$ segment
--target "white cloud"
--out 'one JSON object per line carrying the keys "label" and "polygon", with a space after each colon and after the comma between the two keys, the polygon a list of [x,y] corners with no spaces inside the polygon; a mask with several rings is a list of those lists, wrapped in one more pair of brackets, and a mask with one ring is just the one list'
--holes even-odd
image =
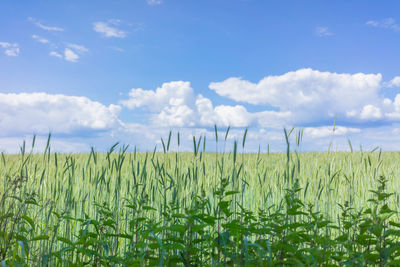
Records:
{"label": "white cloud", "polygon": [[211,100],[202,96],[203,95],[199,95],[196,100],[196,105],[199,116],[199,120],[200,124],[205,125],[212,125],[217,123],[216,120],[215,114],[214,113],[214,109]]}
{"label": "white cloud", "polygon": [[397,94],[394,100],[390,106],[391,106],[391,108],[389,112],[385,113],[385,116],[390,119],[395,121],[399,121],[400,119],[400,94]]}
{"label": "white cloud", "polygon": [[1,46],[4,50],[4,53],[8,56],[18,56],[20,52],[20,49],[18,44],[16,43],[0,42],[0,48]]}
{"label": "white cloud", "polygon": [[77,44],[73,43],[67,43],[66,42],[65,47],[63,52],[54,51],[55,50],[57,49],[57,46],[53,44],[53,43],[46,39],[37,35],[32,35],[32,38],[36,40],[41,43],[50,45],[50,47],[53,51],[50,51],[49,55],[55,57],[71,62],[77,62],[81,55],[88,52],[90,50],[89,49],[82,45]]}
{"label": "white cloud", "polygon": [[301,69],[295,72],[291,72],[278,76],[267,76],[258,83],[254,83],[238,78],[229,78],[222,82],[210,83],[209,87],[221,96],[237,101],[259,106],[260,112],[249,112],[247,107],[239,104],[233,105],[218,105],[214,106],[211,100],[200,95],[196,95],[188,82],[180,81],[165,83],[155,90],[131,89],[128,99],[120,101],[120,104],[130,109],[142,109],[142,114],[150,120],[152,124],[164,127],[172,126],[187,127],[209,127],[214,125],[238,127],[259,127],[271,129],[281,129],[285,127],[308,125],[324,125],[332,123],[336,118],[340,123],[361,124],[371,122],[381,122],[386,124],[400,121],[400,94],[393,100],[384,97],[382,90],[384,83],[380,74],[341,74],[326,72],[321,72],[309,69]]}
{"label": "white cloud", "polygon": [[85,46],[72,43],[68,43],[67,46],[68,47],[76,51],[77,52],[82,54],[87,52],[89,51]]}
{"label": "white cloud", "polygon": [[65,48],[64,52],[64,56],[65,60],[72,62],[77,62],[79,58],[79,57],[75,52],[68,48]]}
{"label": "white cloud", "polygon": [[153,116],[152,119],[154,123],[154,125],[165,126],[163,127],[176,126],[180,127],[189,126],[194,126],[193,120],[194,118],[194,113],[192,109],[186,105],[170,105],[172,106],[167,106],[158,114]]}
{"label": "white cloud", "polygon": [[[400,121],[400,93],[393,100],[383,96],[382,89],[385,85],[380,74],[342,74],[316,71],[309,69],[302,69],[277,76],[267,76],[258,83],[254,83],[238,78],[231,78],[219,83],[211,83],[209,87],[220,95],[237,101],[259,106],[260,112],[250,112],[246,106],[241,104],[227,105],[213,105],[211,99],[195,94],[189,83],[181,81],[165,83],[160,87],[154,90],[132,89],[129,94],[129,98],[120,102],[124,106],[132,110],[141,109],[137,111],[143,119],[152,122],[135,129],[141,129],[135,134],[151,135],[152,140],[156,140],[161,136],[166,136],[169,129],[177,127],[186,133],[196,129],[197,133],[203,131],[208,137],[210,133],[202,127],[210,128],[215,124],[221,127],[233,126],[230,137],[236,139],[241,138],[243,133],[236,128],[249,127],[249,144],[254,149],[260,143],[272,143],[279,152],[284,148],[284,141],[282,137],[282,128],[290,128],[295,125],[298,129],[305,125],[313,125],[304,128],[306,150],[324,151],[334,139],[332,148],[344,150],[348,148],[347,138],[354,138],[353,145],[357,146],[360,141],[368,147],[379,144],[378,140],[367,135],[375,131],[364,127],[371,127],[370,122],[379,122],[386,125]],[[359,126],[336,126],[333,133],[333,126],[326,126],[334,122],[335,117],[339,123]],[[153,133],[144,133],[146,127],[150,127]],[[386,143],[384,148],[391,148]]]}
{"label": "white cloud", "polygon": [[389,82],[387,85],[389,87],[400,87],[400,76],[397,76],[395,77],[390,81]]}
{"label": "white cloud", "polygon": [[72,134],[83,131],[104,131],[109,130],[119,125],[118,116],[121,106],[113,105],[106,106],[98,102],[89,99],[85,97],[67,96],[59,94],[55,95],[43,93],[25,93],[17,94],[11,93],[9,94],[0,94],[0,126],[2,136],[11,136],[36,133],[39,134],[53,133]]}
{"label": "white cloud", "polygon": [[[70,43],[71,44],[67,44],[67,48],[65,48],[64,53],[64,59],[71,62],[77,62],[79,58],[79,54],[82,54],[88,52],[88,49],[85,47],[84,46]],[[59,57],[60,54],[56,52],[50,55],[54,56]]]}
{"label": "white cloud", "polygon": [[315,31],[316,35],[321,36],[319,37],[329,36],[333,35],[333,33],[329,31],[328,27],[316,27]]}
{"label": "white cloud", "polygon": [[61,54],[55,51],[51,51],[49,54],[51,56],[52,56],[62,59],[63,57]]}
{"label": "white cloud", "polygon": [[[188,127],[201,126],[211,127],[215,124],[223,126],[242,127],[258,127],[279,129],[280,128],[306,124],[317,125],[333,122],[336,117],[340,122],[357,123],[381,120],[388,122],[400,119],[400,97],[394,102],[379,93],[382,86],[380,74],[340,74],[304,69],[278,76],[268,76],[256,84],[237,78],[230,78],[220,83],[211,83],[210,88],[216,91],[219,95],[231,98],[236,101],[240,101],[261,106],[265,109],[257,112],[249,112],[244,105],[218,105],[214,107],[211,100],[200,95],[195,96],[189,82],[180,81],[165,83],[155,90],[131,89],[128,100],[121,100],[120,104],[130,109],[144,108],[144,115],[149,118],[152,124],[165,127],[170,126]],[[269,110],[271,106],[278,110]],[[395,111],[398,105],[399,111]]]}
{"label": "white cloud", "polygon": [[153,111],[161,111],[164,107],[169,105],[174,106],[183,105],[192,100],[193,100],[193,90],[189,82],[179,81],[172,81],[174,82],[163,83],[161,87],[157,88],[155,91],[151,90],[144,90],[140,88],[134,89],[136,88],[131,89],[128,100],[121,101],[121,104],[131,109],[142,107],[146,107]]}
{"label": "white cloud", "polygon": [[150,5],[158,5],[163,3],[163,0],[147,0],[147,3]]}
{"label": "white cloud", "polygon": [[247,111],[245,107],[241,105],[230,106],[226,105],[219,105],[214,108],[210,99],[206,98],[201,95],[199,95],[196,100],[196,104],[199,120],[199,125],[208,126],[218,125],[222,126],[243,127],[247,127],[252,125],[260,127],[277,128],[282,128],[289,121],[291,114],[290,112],[265,111],[252,113]]}
{"label": "white cloud", "polygon": [[293,120],[293,115],[291,111],[263,111],[257,113],[257,121],[259,126],[269,128],[282,129],[282,127],[287,127],[294,124],[295,123]]}
{"label": "white cloud", "polygon": [[366,120],[373,120],[382,118],[382,113],[380,109],[380,108],[370,104],[363,106],[360,116],[360,118]]}
{"label": "white cloud", "polygon": [[194,102],[193,91],[189,82],[176,81],[174,82],[165,83],[154,91],[152,90],[144,90],[140,88],[132,89],[129,94],[129,99],[119,102],[124,106],[130,109],[145,108],[151,111],[152,115],[151,115],[153,123],[165,126],[169,125],[176,126],[193,125],[194,115],[192,108],[188,107]]}
{"label": "white cloud", "polygon": [[357,109],[353,109],[346,112],[346,117],[352,119],[352,121],[360,123],[365,122],[374,122],[378,121],[389,124],[390,123],[395,123],[400,121],[400,94],[397,94],[393,100],[388,98],[384,98],[381,94],[379,97],[380,101],[376,101],[375,104],[370,104],[366,103],[362,108]]}
{"label": "white cloud", "polygon": [[32,35],[32,38],[41,43],[46,44],[50,43],[49,40],[46,39],[37,35]]}
{"label": "white cloud", "polygon": [[394,31],[400,31],[400,27],[393,18],[387,18],[379,21],[374,20],[370,20],[365,23],[369,26],[381,28],[390,29]]}
{"label": "white cloud", "polygon": [[400,94],[397,94],[393,100],[388,98],[384,98],[382,95],[378,98],[382,99],[374,104],[365,104],[362,108],[349,111],[346,114],[347,117],[352,119],[357,122],[373,122],[378,121],[386,123],[395,123],[400,121]]}
{"label": "white cloud", "polygon": [[[215,145],[212,127],[216,123],[222,136],[227,126],[232,126],[228,139],[227,150],[231,149],[232,140],[240,140],[243,136],[243,127],[249,128],[246,144],[246,152],[256,151],[260,144],[263,152],[270,143],[270,151],[284,151],[285,145],[282,129],[294,126],[300,130],[304,125],[296,118],[305,106],[284,109],[280,107],[276,110],[270,110],[266,107],[258,107],[259,112],[251,112],[249,107],[241,104],[227,105],[213,105],[212,100],[195,93],[189,82],[177,81],[165,83],[153,90],[132,89],[129,94],[129,98],[119,103],[132,110],[133,117],[141,116],[141,122],[125,123],[117,119],[122,107],[115,105],[107,106],[84,97],[53,95],[44,93],[20,94],[0,94],[0,150],[14,151],[25,137],[35,133],[42,137],[51,131],[59,142],[58,149],[65,152],[87,151],[91,145],[105,149],[117,141],[128,144],[136,145],[144,151],[152,150],[156,143],[161,150],[160,137],[167,138],[169,130],[173,129],[175,134],[179,129],[181,140],[180,151],[190,151],[192,147],[192,136],[207,136],[208,151],[213,151]],[[357,97],[351,100],[359,103],[338,113],[344,115],[336,118],[338,123],[351,122],[347,126],[336,126],[334,132],[332,126],[327,126],[334,121],[322,122],[318,113],[328,114],[324,109],[328,107],[306,109],[305,113],[310,120],[306,123],[313,126],[304,128],[304,136],[301,148],[305,151],[326,151],[329,144],[333,142],[332,149],[348,150],[347,138],[350,138],[355,149],[361,144],[368,149],[380,145],[385,149],[396,149],[395,144],[400,142],[398,126],[388,126],[389,123],[400,122],[400,93],[393,99],[385,98],[378,90],[374,101],[367,97],[364,102],[357,102]],[[317,84],[318,79],[301,83],[304,88],[311,86],[317,93],[311,98],[319,100],[326,96],[328,90],[321,88],[333,86],[329,72],[325,81]],[[363,85],[364,82],[354,83],[352,75],[335,78],[347,80],[348,86]],[[378,122],[388,123],[383,127],[371,127],[370,122]],[[172,149],[177,149],[176,138],[173,138]],[[299,80],[295,79],[290,82],[286,81],[285,85],[289,84],[294,85]],[[266,103],[263,94],[259,93],[261,103]],[[243,97],[250,93],[243,87]],[[287,97],[288,92],[281,92],[282,97]],[[343,101],[347,101],[346,97],[353,97],[350,91],[351,96],[343,96]],[[358,127],[351,126],[354,121]],[[251,88],[257,89],[257,84]],[[360,86],[368,93],[364,86]],[[281,77],[286,75],[272,77]]]}
{"label": "white cloud", "polygon": [[35,18],[29,17],[28,16],[28,20],[40,28],[47,31],[56,31],[60,32],[65,30],[64,29],[59,27],[49,26],[45,25],[41,23],[37,20]]}
{"label": "white cloud", "polygon": [[119,20],[109,20],[106,22],[101,22],[101,21],[93,23],[93,30],[99,33],[104,37],[111,38],[109,37],[124,38],[127,36],[127,32],[126,32],[122,30],[118,29],[120,22]]}
{"label": "white cloud", "polygon": [[282,112],[290,111],[293,115],[296,123],[308,123],[323,120],[333,120],[337,116],[341,116],[345,117],[346,113],[356,110],[360,110],[367,104],[376,104],[382,98],[379,94],[382,78],[380,74],[365,74],[361,73],[353,74],[340,74],[328,72],[322,72],[310,69],[301,69],[296,71],[287,73],[279,76],[267,76],[257,83],[253,83],[236,77],[226,79],[225,81],[210,83],[209,88],[213,90],[218,94],[236,101],[248,103],[255,105],[260,105],[276,107]]}
{"label": "white cloud", "polygon": [[332,127],[334,126],[323,126],[319,127],[308,127],[304,128],[304,135],[307,137],[316,138],[320,138],[327,137],[335,135],[336,136],[340,135],[344,135],[352,133],[360,133],[362,129],[354,128],[350,128],[342,126],[335,126],[335,128]]}
{"label": "white cloud", "polygon": [[291,114],[290,112],[263,111],[254,113],[248,112],[244,106],[240,105],[231,106],[227,105],[220,105],[213,107],[211,100],[200,95],[195,98],[193,90],[188,82],[178,81],[165,83],[160,87],[155,90],[132,89],[129,94],[129,99],[120,101],[120,104],[130,109],[144,108],[149,111],[149,116],[153,124],[164,127],[171,126],[187,127],[200,126],[212,126],[215,124],[222,126],[245,127],[252,125],[261,125],[264,127],[282,127],[288,120]]}
{"label": "white cloud", "polygon": [[196,105],[199,116],[199,121],[201,125],[210,126],[216,124],[222,126],[245,127],[251,124],[254,118],[249,112],[247,112],[246,108],[240,105],[233,106],[229,106],[221,105],[214,108],[210,99],[205,98],[201,95],[199,95],[196,100]]}

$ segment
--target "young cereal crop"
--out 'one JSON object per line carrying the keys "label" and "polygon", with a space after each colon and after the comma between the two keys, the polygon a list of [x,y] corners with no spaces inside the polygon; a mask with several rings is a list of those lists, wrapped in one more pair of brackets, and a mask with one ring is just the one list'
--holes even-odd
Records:
{"label": "young cereal crop", "polygon": [[[0,154],[0,260],[3,266],[396,266],[400,265],[399,174],[400,153],[391,152],[350,152],[300,153],[290,149],[289,134],[285,130],[287,153],[238,153],[244,150],[247,133],[246,129],[243,139],[235,142],[231,153],[205,153],[205,137],[193,138],[193,153],[170,152],[172,133],[166,140],[162,139],[163,152],[127,153],[128,147],[116,144],[106,153],[70,154],[51,153],[49,142],[43,154],[36,154],[27,150],[24,144],[19,155]],[[215,128],[216,151],[227,142],[229,129],[222,135]],[[178,132],[177,141],[179,147],[180,139]]]}

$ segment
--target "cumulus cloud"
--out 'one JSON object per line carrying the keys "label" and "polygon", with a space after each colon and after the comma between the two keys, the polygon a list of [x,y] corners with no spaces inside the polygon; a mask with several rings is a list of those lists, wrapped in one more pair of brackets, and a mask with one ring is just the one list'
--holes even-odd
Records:
{"label": "cumulus cloud", "polygon": [[124,38],[127,36],[127,32],[124,31],[118,28],[120,24],[120,20],[109,20],[106,22],[99,21],[93,23],[93,30],[99,33],[104,37],[111,38],[109,37]]}
{"label": "cumulus cloud", "polygon": [[[393,99],[386,98],[381,91],[384,85],[380,74],[341,74],[304,69],[278,76],[268,76],[256,83],[237,78],[231,78],[219,83],[211,83],[209,87],[219,94],[242,103],[226,104],[214,104],[211,99],[195,93],[189,82],[181,81],[166,82],[152,91],[133,87],[127,99],[120,101],[120,105],[130,110],[134,116],[141,116],[140,121],[121,122],[118,118],[121,109],[119,105],[105,105],[83,97],[59,95],[52,95],[44,93],[24,94],[0,94],[0,151],[4,142],[5,146],[9,139],[34,133],[43,135],[49,132],[65,136],[76,136],[76,140],[66,140],[66,142],[75,142],[78,149],[83,149],[78,144],[92,141],[88,136],[106,136],[99,144],[111,144],[117,141],[133,144],[138,144],[145,150],[152,150],[160,137],[167,137],[170,129],[179,129],[182,143],[187,142],[179,150],[191,150],[193,136],[206,135],[208,140],[213,139],[213,124],[223,128],[228,126],[232,127],[228,140],[243,138],[243,127],[249,128],[247,142],[248,151],[255,151],[260,144],[271,144],[271,151],[282,151],[285,147],[282,129],[294,126],[298,129],[304,128],[304,150],[325,150],[333,139],[335,148],[348,149],[347,138],[363,144],[374,146],[384,143],[384,148],[394,148],[378,136],[390,135],[394,125],[400,121],[400,93]],[[86,51],[84,47],[72,46],[66,47],[75,53]],[[334,131],[331,125],[335,117],[342,126],[336,126]],[[377,122],[385,127],[375,131],[375,126],[368,129]],[[252,112],[250,105],[256,105],[258,112]],[[51,55],[59,58],[64,55]]]}
{"label": "cumulus cloud", "polygon": [[[235,77],[229,78],[224,81],[210,83],[209,87],[221,96],[240,102],[260,106],[277,108],[279,111],[265,111],[261,115],[257,113],[248,113],[242,106],[238,120],[243,121],[243,116],[247,118],[248,124],[262,126],[270,124],[276,127],[284,125],[323,125],[336,119],[342,123],[361,125],[365,123],[377,122],[388,124],[400,122],[400,94],[397,94],[393,100],[384,96],[382,88],[387,87],[400,87],[400,75],[387,82],[382,82],[382,74],[366,74],[362,73],[352,74],[342,74],[327,72],[322,72],[310,69],[301,69],[296,71],[277,76],[267,76],[257,83],[252,82]],[[228,114],[233,108],[231,107],[224,113]],[[263,124],[261,120],[266,118],[268,122]],[[215,122],[217,117],[214,111],[213,116]]]}
{"label": "cumulus cloud", "polygon": [[257,83],[253,83],[236,77],[226,79],[225,81],[210,83],[209,88],[213,90],[220,95],[234,100],[239,102],[243,102],[255,105],[262,105],[275,107],[282,111],[291,111],[297,123],[307,123],[322,120],[331,120],[336,116],[344,115],[348,112],[355,109],[360,109],[366,104],[374,104],[381,98],[379,94],[382,78],[380,74],[365,74],[361,73],[353,74],[342,74],[327,72],[322,72],[310,69],[301,69],[296,71],[287,73],[279,76],[267,76]]}
{"label": "cumulus cloud", "polygon": [[185,124],[189,126],[193,125],[194,116],[193,109],[189,105],[194,102],[193,91],[189,82],[177,81],[165,83],[160,87],[155,90],[144,90],[140,88],[135,89],[135,88],[130,91],[128,100],[124,100],[120,102],[122,105],[130,109],[144,108],[152,112],[152,119],[154,123],[166,126],[168,125],[173,126],[184,126]]}
{"label": "cumulus cloud", "polygon": [[189,82],[179,81],[172,81],[174,82],[163,83],[161,87],[157,88],[155,91],[151,90],[143,90],[142,88],[132,89],[129,94],[130,99],[121,101],[121,104],[131,109],[142,107],[146,107],[153,111],[161,111],[164,107],[168,105],[175,106],[184,104],[190,101],[193,97],[193,90]]}
{"label": "cumulus cloud", "polygon": [[290,119],[291,112],[286,112],[266,111],[250,113],[243,105],[228,106],[230,105],[219,105],[214,108],[210,99],[206,98],[201,95],[199,95],[196,100],[196,105],[198,114],[199,124],[205,126],[210,126],[214,125],[240,127],[257,126],[262,127],[277,128],[284,127]]}
{"label": "cumulus cloud", "polygon": [[210,99],[206,98],[201,95],[194,96],[194,92],[189,82],[179,81],[175,81],[162,84],[163,85],[155,90],[132,89],[129,94],[129,99],[120,101],[120,104],[130,109],[144,108],[145,110],[149,111],[149,115],[153,124],[165,127],[168,126],[190,127],[197,126],[204,126],[208,127],[216,124],[221,126],[246,127],[251,125],[267,127],[283,127],[289,118],[291,113],[287,111],[285,112],[265,111],[252,113],[247,111],[245,107],[241,105],[229,106],[231,105],[218,105],[214,107]]}
{"label": "cumulus cloud", "polygon": [[130,109],[134,109],[141,108],[149,112],[149,116],[154,125],[187,127],[202,126],[209,127],[214,125],[238,127],[259,126],[272,128],[273,127],[281,127],[286,124],[290,120],[291,112],[289,111],[280,112],[267,110],[259,112],[248,112],[246,108],[242,105],[218,105],[214,107],[211,100],[200,95],[195,96],[194,91],[189,82],[179,81],[175,81],[162,84],[163,85],[155,90],[132,89],[129,94],[129,99],[120,101],[120,104]]}
{"label": "cumulus cloud", "polygon": [[315,32],[317,36],[324,37],[333,35],[333,33],[329,31],[328,27],[316,27]]}
{"label": "cumulus cloud", "polygon": [[230,78],[220,83],[212,83],[208,86],[220,95],[237,101],[259,106],[262,111],[254,112],[249,112],[246,106],[240,104],[232,105],[218,105],[214,106],[211,100],[195,93],[189,82],[179,81],[165,83],[155,90],[145,90],[141,88],[135,88],[130,91],[128,99],[120,101],[121,105],[130,109],[142,109],[153,124],[165,127],[172,126],[187,127],[208,127],[215,125],[238,127],[259,127],[276,129],[286,127],[308,125],[325,125],[332,122],[336,119],[343,123],[352,123],[359,124],[379,121],[385,123],[396,122],[400,120],[400,95],[393,100],[383,97],[381,91],[383,85],[381,74],[341,74],[315,71],[310,69],[303,69],[278,76],[267,76],[258,83],[254,83],[238,78]]}
{"label": "cumulus cloud", "polygon": [[[323,72],[310,69],[302,69],[277,76],[267,76],[257,83],[255,83],[234,77],[221,82],[212,82],[208,87],[221,96],[229,98],[237,102],[258,106],[259,112],[250,112],[246,106],[239,103],[232,105],[213,105],[211,99],[195,94],[189,82],[180,81],[165,83],[155,90],[132,89],[129,94],[129,98],[120,102],[121,105],[131,109],[143,109],[144,113],[154,125],[187,127],[209,127],[214,125],[238,127],[256,127],[280,129],[292,126],[323,126],[332,123],[336,118],[339,122],[351,125],[361,125],[372,122],[378,122],[388,124],[400,121],[400,93],[394,100],[384,97],[382,90],[386,83],[382,81],[382,74],[368,74],[360,73],[354,74]],[[397,81],[395,77],[390,83],[395,85]]]}
{"label": "cumulus cloud", "polygon": [[347,117],[351,118],[359,122],[374,122],[379,121],[388,124],[392,123],[396,123],[400,121],[400,94],[397,94],[392,102],[392,99],[384,98],[375,104],[368,104],[364,105],[361,109],[357,110],[352,110],[346,113]]}
{"label": "cumulus cloud", "polygon": [[387,86],[390,87],[400,87],[400,76],[398,76],[394,77],[391,81],[388,82]]}
{"label": "cumulus cloud", "polygon": [[199,121],[201,125],[211,126],[215,124],[222,126],[245,127],[251,124],[254,119],[252,115],[248,112],[247,112],[246,108],[240,105],[232,106],[220,105],[214,108],[210,99],[205,98],[201,95],[199,95],[196,100],[196,105],[199,116]]}
{"label": "cumulus cloud", "polygon": [[366,25],[374,27],[389,29],[390,29],[397,32],[398,31],[400,31],[400,27],[393,18],[385,18],[385,19],[377,21],[378,20],[371,20],[366,22]]}
{"label": "cumulus cloud", "polygon": [[382,113],[379,107],[373,106],[375,105],[368,104],[363,107],[360,116],[360,118],[366,120],[374,120],[382,118]]}
{"label": "cumulus cloud", "polygon": [[36,19],[31,17],[28,17],[28,20],[40,28],[47,31],[56,31],[60,32],[64,31],[64,29],[59,27],[52,26],[48,26],[43,24]]}
{"label": "cumulus cloud", "polygon": [[166,127],[173,126],[183,127],[186,126],[194,126],[193,118],[194,114],[193,110],[189,107],[186,105],[173,105],[171,106],[167,106],[158,114],[153,116],[153,120],[156,126],[157,125]]}
{"label": "cumulus cloud", "polygon": [[[213,138],[212,126],[232,127],[228,140],[239,139],[243,136],[243,127],[249,128],[248,137],[249,150],[257,148],[259,144],[273,144],[276,151],[284,149],[282,128],[304,128],[305,147],[323,151],[335,136],[335,145],[343,149],[347,147],[347,137],[369,144],[368,133],[373,133],[373,129],[368,130],[372,123],[378,122],[387,127],[393,123],[400,122],[400,93],[393,99],[386,98],[381,91],[384,85],[380,74],[341,74],[304,69],[277,76],[268,76],[256,83],[237,78],[230,78],[222,82],[210,84],[210,88],[221,95],[243,103],[225,104],[214,104],[211,99],[195,93],[189,82],[181,81],[166,82],[153,90],[145,90],[141,88],[133,88],[129,93],[129,98],[120,101],[120,105],[130,110],[136,116],[141,116],[140,121],[122,122],[117,118],[122,107],[115,105],[107,106],[84,97],[76,97],[41,93],[29,94],[0,94],[0,128],[3,129],[0,138],[34,133],[41,134],[50,132],[71,136],[83,133],[100,133],[114,136],[115,140],[129,143],[148,142],[144,149],[151,149],[160,137],[166,137],[169,130],[178,128],[181,133],[181,138],[188,142],[190,151],[191,136],[206,135],[208,140]],[[79,50],[84,53],[85,48],[74,46],[66,47],[77,54]],[[336,126],[334,131],[331,125],[335,117],[343,126]],[[249,105],[257,105],[257,112],[250,111]]]}
{"label": "cumulus cloud", "polygon": [[72,62],[77,62],[79,58],[79,56],[72,50],[68,48],[65,48],[64,52],[64,56],[65,60]]}
{"label": "cumulus cloud", "polygon": [[118,116],[121,107],[117,105],[106,106],[98,102],[89,99],[85,97],[69,96],[59,94],[55,95],[44,93],[24,93],[18,94],[10,93],[8,94],[0,94],[0,127],[2,130],[1,135],[6,136],[11,136],[23,134],[33,134],[31,133],[44,134],[49,133],[72,134],[83,131],[105,131],[119,125]]}
{"label": "cumulus cloud", "polygon": [[[66,61],[73,62],[77,62],[81,54],[88,52],[88,49],[85,47],[81,45],[73,44],[67,44],[67,48],[64,49],[64,58]],[[56,52],[51,52],[50,55],[54,56],[59,57],[60,54]]]}
{"label": "cumulus cloud", "polygon": [[10,56],[18,56],[20,52],[20,49],[18,44],[16,43],[0,42],[0,48],[1,46],[4,50],[5,55]]}
{"label": "cumulus cloud", "polygon": [[389,112],[385,113],[385,116],[390,119],[396,121],[400,121],[400,94],[397,94],[393,102],[387,105],[390,107]]}

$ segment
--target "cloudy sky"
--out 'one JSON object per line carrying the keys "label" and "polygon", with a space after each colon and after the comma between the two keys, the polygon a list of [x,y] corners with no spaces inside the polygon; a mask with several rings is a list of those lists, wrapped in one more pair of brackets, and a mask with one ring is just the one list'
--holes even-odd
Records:
{"label": "cloudy sky", "polygon": [[400,1],[342,1],[186,0],[170,0],[66,1],[23,1],[3,0],[0,5],[0,151],[16,152],[24,139],[29,143],[35,133],[39,148],[44,145],[47,135],[51,131],[53,150],[65,152],[85,152],[93,146],[98,150],[105,150],[117,141],[137,147],[143,151],[152,150],[156,144],[160,150],[160,137],[167,139],[169,130],[173,131],[172,149],[176,149],[176,132],[180,132],[182,142],[180,150],[190,150],[193,135],[207,137],[208,150],[215,151],[214,124],[222,132],[231,125],[228,141],[240,140],[245,129],[249,128],[246,151],[263,150],[282,151],[284,147],[283,128],[304,130],[302,151],[326,151],[331,142],[336,150],[349,150],[348,139],[355,148],[371,149],[378,146],[385,150],[400,150]]}

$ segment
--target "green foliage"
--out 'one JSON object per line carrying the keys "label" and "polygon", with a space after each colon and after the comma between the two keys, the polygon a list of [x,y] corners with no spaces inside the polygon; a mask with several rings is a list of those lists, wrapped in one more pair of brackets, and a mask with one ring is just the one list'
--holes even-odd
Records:
{"label": "green foliage", "polygon": [[[393,168],[386,167],[386,173],[380,169],[386,166],[381,152],[338,154],[305,154],[290,151],[289,143],[292,130],[284,133],[288,148],[285,154],[272,154],[240,155],[235,141],[232,153],[204,154],[205,136],[193,140],[194,153],[169,153],[172,137],[170,132],[166,142],[162,141],[162,153],[128,153],[127,146],[118,147],[118,142],[105,154],[96,153],[93,149],[86,155],[63,155],[50,153],[50,135],[44,155],[26,153],[24,143],[19,156],[2,155],[0,197],[0,260],[4,266],[262,266],[398,266],[400,262],[400,225],[397,213],[399,198],[392,181],[385,178],[393,176]],[[301,131],[296,136],[296,147],[300,146],[302,135]],[[218,131],[215,125],[216,148],[218,152]],[[247,130],[241,142],[244,151]],[[365,184],[377,189],[368,191]],[[223,141],[227,141],[229,127]],[[315,164],[322,159],[323,165]]]}

